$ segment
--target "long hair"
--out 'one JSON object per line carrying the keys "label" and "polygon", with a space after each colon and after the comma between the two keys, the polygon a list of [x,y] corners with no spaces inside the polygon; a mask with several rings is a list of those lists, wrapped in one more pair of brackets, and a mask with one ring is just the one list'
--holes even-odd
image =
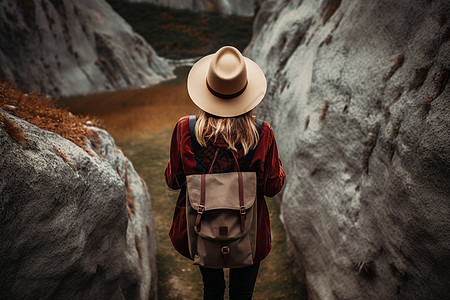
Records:
{"label": "long hair", "polygon": [[240,144],[243,147],[245,156],[251,149],[255,149],[259,141],[259,135],[256,127],[254,114],[252,110],[240,116],[224,118],[212,115],[202,110],[200,110],[199,116],[195,128],[195,134],[199,144],[206,148],[207,144],[207,141],[211,139],[215,142],[220,135],[228,145],[230,150],[237,151],[236,145]]}

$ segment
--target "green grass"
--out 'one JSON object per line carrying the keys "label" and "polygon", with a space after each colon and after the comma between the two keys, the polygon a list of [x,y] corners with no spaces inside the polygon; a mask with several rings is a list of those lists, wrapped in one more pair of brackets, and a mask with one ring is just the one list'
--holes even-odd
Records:
{"label": "green grass", "polygon": [[223,16],[218,13],[197,13],[186,10],[177,10],[159,7],[148,3],[130,3],[123,0],[107,0],[116,12],[120,14],[133,28],[138,33],[153,47],[160,56],[171,58],[184,58],[202,56],[215,52],[223,45],[231,45],[243,51],[251,39],[253,18],[233,16]]}

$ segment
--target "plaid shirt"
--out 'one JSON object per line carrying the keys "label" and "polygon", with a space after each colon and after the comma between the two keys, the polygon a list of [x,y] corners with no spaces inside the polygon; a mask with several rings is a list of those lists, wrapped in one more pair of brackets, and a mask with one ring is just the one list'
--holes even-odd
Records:
{"label": "plaid shirt", "polygon": [[[264,196],[272,197],[281,191],[284,184],[285,174],[278,156],[277,146],[272,129],[268,123],[264,122],[259,141],[248,169],[243,171],[256,171],[258,184],[257,197],[257,239],[255,264],[267,256],[271,249],[270,222],[268,211]],[[186,192],[185,183],[187,175],[197,174],[195,158],[190,137],[188,115],[178,121],[174,129],[171,141],[169,161],[165,170],[165,177],[167,185],[173,189],[181,189],[174,212],[172,226],[169,233],[172,243],[177,251],[186,257],[191,259],[188,248],[186,225],[186,214],[185,210]],[[212,173],[227,172],[235,171],[235,160],[226,142],[220,138],[215,142],[209,141],[206,147],[201,148],[201,153],[204,165],[208,171],[216,151],[220,147],[218,156],[213,166]],[[239,165],[243,163],[244,155],[243,147],[238,147],[236,155]]]}

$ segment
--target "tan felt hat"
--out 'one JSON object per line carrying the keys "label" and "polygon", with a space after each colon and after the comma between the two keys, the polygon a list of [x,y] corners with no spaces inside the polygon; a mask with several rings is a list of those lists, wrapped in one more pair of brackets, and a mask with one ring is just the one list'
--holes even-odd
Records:
{"label": "tan felt hat", "polygon": [[235,48],[231,46],[224,46],[215,53],[206,56],[200,59],[191,69],[188,75],[187,82],[187,87],[189,95],[194,103],[203,110],[213,115],[223,117],[233,117],[246,113],[258,105],[264,97],[267,85],[265,76],[260,68],[255,62],[244,56]]}

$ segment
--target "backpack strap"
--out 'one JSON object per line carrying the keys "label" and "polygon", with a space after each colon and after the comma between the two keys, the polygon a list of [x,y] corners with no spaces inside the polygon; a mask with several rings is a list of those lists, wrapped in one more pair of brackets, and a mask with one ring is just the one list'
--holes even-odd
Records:
{"label": "backpack strap", "polygon": [[[198,143],[195,134],[195,126],[197,118],[194,114],[189,117],[189,128],[192,145],[195,157],[196,163],[196,170],[201,174],[207,173],[207,166],[205,166],[201,153],[202,146]],[[245,171],[248,170],[249,166],[254,155],[255,149],[252,149],[244,158],[241,170]],[[263,121],[259,119],[256,120],[256,125],[259,136],[260,136],[262,131],[263,125]]]}
{"label": "backpack strap", "polygon": [[195,115],[191,115],[190,117],[189,115],[189,128],[191,141],[195,158],[196,164],[196,170],[201,174],[207,173],[207,169],[203,161],[203,159],[201,153],[201,146],[198,142],[195,135],[195,126],[197,118]]}
{"label": "backpack strap", "polygon": [[[243,162],[242,165],[242,170],[246,171],[249,167],[252,159],[254,155],[255,149],[252,149],[245,157]],[[263,126],[263,120],[257,119],[256,121],[256,125],[259,136],[261,136],[261,134]]]}

